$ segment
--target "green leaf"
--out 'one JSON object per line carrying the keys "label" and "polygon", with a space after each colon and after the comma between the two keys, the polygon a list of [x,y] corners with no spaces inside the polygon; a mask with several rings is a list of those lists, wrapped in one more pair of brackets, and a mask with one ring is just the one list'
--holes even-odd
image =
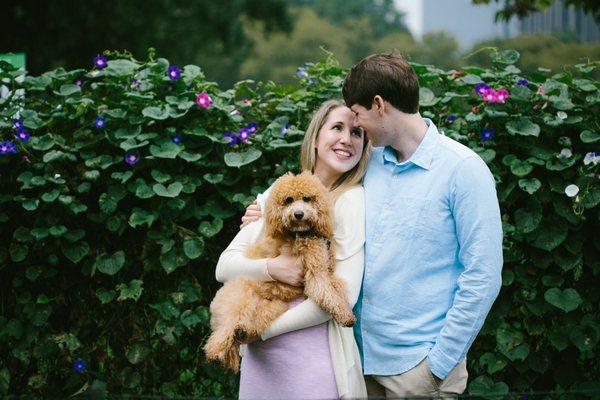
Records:
{"label": "green leaf", "polygon": [[36,136],[30,138],[31,147],[36,150],[44,151],[48,150],[54,146],[55,142],[51,135],[47,134],[38,137],[34,137]]}
{"label": "green leaf", "polygon": [[101,272],[108,275],[114,275],[121,270],[125,262],[125,255],[124,251],[120,250],[111,255],[104,253],[98,257],[95,264],[95,268],[96,268]]}
{"label": "green leaf", "polygon": [[183,244],[184,254],[190,259],[195,259],[202,255],[204,248],[204,240],[200,237],[190,237],[185,239]]}
{"label": "green leaf", "polygon": [[570,329],[565,326],[554,326],[549,329],[547,337],[550,342],[557,350],[561,351],[568,347],[569,343],[568,338],[569,340],[569,335]]}
{"label": "green leaf", "polygon": [[262,152],[259,150],[254,148],[250,148],[247,150],[239,153],[231,152],[226,153],[224,157],[225,164],[230,167],[240,167],[248,164],[258,159],[262,156]]}
{"label": "green leaf", "polygon": [[97,298],[101,301],[102,304],[106,304],[112,302],[116,296],[116,291],[114,290],[106,290],[102,288],[98,288],[95,293]]}
{"label": "green leaf", "polygon": [[160,183],[164,183],[173,178],[167,173],[157,170],[152,170],[151,172],[151,176],[153,177],[155,181]]}
{"label": "green leaf", "polygon": [[157,214],[153,212],[144,210],[139,208],[134,208],[132,213],[129,219],[129,225],[134,228],[138,226],[146,224],[150,228],[157,217]]}
{"label": "green leaf", "polygon": [[480,76],[470,74],[463,77],[459,78],[459,80],[466,84],[471,85],[475,85],[479,83],[483,83],[483,81]]}
{"label": "green leaf", "polygon": [[504,323],[496,330],[496,339],[499,351],[511,361],[520,360],[525,360],[529,352],[530,347],[525,341],[525,335],[520,331],[516,330],[508,324]]}
{"label": "green leaf", "polygon": [[538,201],[533,200],[527,204],[527,208],[519,209],[515,212],[515,225],[518,230],[524,233],[529,233],[536,229],[542,219],[542,208]]}
{"label": "green leaf", "polygon": [[26,278],[31,281],[35,281],[40,276],[43,271],[42,267],[40,266],[30,266],[32,267],[28,267],[25,273]]}
{"label": "green leaf", "polygon": [[187,328],[191,328],[198,324],[202,322],[202,318],[197,313],[192,310],[186,310],[181,314],[180,319],[181,323]]}
{"label": "green leaf", "polygon": [[502,50],[504,51],[490,53],[490,56],[494,62],[505,64],[515,64],[520,57],[520,53],[515,50]]}
{"label": "green leaf", "polygon": [[0,394],[7,394],[10,386],[11,376],[10,372],[8,368],[5,367],[0,370]]}
{"label": "green leaf", "polygon": [[105,69],[101,71],[102,74],[110,76],[124,76],[131,75],[139,68],[139,64],[127,59],[117,59],[115,60],[109,60]]}
{"label": "green leaf", "polygon": [[527,162],[518,160],[518,161],[514,162],[510,167],[512,173],[518,177],[523,177],[527,175],[533,171],[533,166],[531,165]]}
{"label": "green leaf", "polygon": [[121,283],[116,286],[116,288],[119,292],[119,297],[116,299],[119,301],[130,299],[137,301],[141,295],[143,290],[143,281],[134,279],[128,284]]}
{"label": "green leaf", "polygon": [[555,218],[552,218],[547,221],[544,219],[545,222],[536,229],[537,235],[532,243],[532,246],[547,251],[552,251],[566,239],[568,232],[568,226],[561,221]]}
{"label": "green leaf", "polygon": [[68,259],[74,263],[78,263],[85,257],[89,254],[90,249],[89,245],[86,241],[82,241],[74,244],[68,244],[65,242],[61,242],[61,248],[62,252]]}
{"label": "green leaf", "polygon": [[138,364],[144,360],[150,352],[150,349],[144,344],[140,342],[136,342],[127,350],[126,355],[127,358],[130,363],[135,365]]}
{"label": "green leaf", "polygon": [[175,182],[166,187],[159,183],[155,184],[152,188],[154,192],[158,195],[162,197],[166,197],[173,198],[179,195],[182,189],[183,189],[183,185],[179,182]]}
{"label": "green leaf", "polygon": [[513,135],[531,136],[538,137],[541,130],[539,126],[531,121],[529,118],[520,118],[516,121],[512,120],[506,123],[506,128],[509,133]]}
{"label": "green leaf", "polygon": [[468,387],[469,394],[475,396],[480,396],[486,399],[492,400],[501,398],[509,393],[509,389],[507,384],[503,382],[495,382],[488,376],[483,375],[478,377],[471,382]]}
{"label": "green leaf", "polygon": [[502,370],[506,367],[507,363],[505,359],[497,357],[495,354],[489,352],[482,355],[479,359],[480,365],[485,366],[488,374],[494,374],[494,373]]}
{"label": "green leaf", "polygon": [[594,143],[600,141],[600,134],[596,132],[589,130],[585,130],[581,132],[580,137],[581,141],[584,143]]}
{"label": "green leaf", "polygon": [[10,244],[9,250],[10,256],[12,261],[17,262],[19,262],[24,261],[28,254],[28,246],[14,242]]}
{"label": "green leaf", "polygon": [[45,202],[52,202],[57,199],[60,193],[60,192],[58,189],[54,189],[50,192],[44,193],[42,196],[42,200]]}
{"label": "green leaf", "polygon": [[544,295],[544,299],[550,304],[566,312],[572,311],[578,308],[583,302],[577,291],[573,289],[566,289],[562,291],[558,288],[551,288],[546,291]]}
{"label": "green leaf", "polygon": [[210,174],[208,173],[203,175],[203,178],[210,183],[215,184],[217,184],[223,181],[223,174]]}
{"label": "green leaf", "polygon": [[142,110],[142,114],[147,117],[156,120],[164,120],[168,118],[169,116],[168,108],[162,107],[148,106],[150,107],[147,107]]}
{"label": "green leaf", "polygon": [[201,153],[190,153],[185,151],[181,151],[177,156],[189,162],[194,162],[202,158],[203,157]]}
{"label": "green leaf", "polygon": [[32,211],[37,209],[39,204],[39,200],[37,199],[26,199],[28,200],[24,200],[22,203],[23,208],[29,211]]}
{"label": "green leaf", "polygon": [[68,232],[68,230],[65,226],[61,225],[59,226],[53,226],[49,228],[49,232],[51,236],[55,237],[55,238],[63,236],[64,234]]}
{"label": "green leaf", "polygon": [[219,218],[215,218],[211,223],[207,221],[202,221],[199,227],[199,232],[203,235],[208,238],[212,237],[222,230],[223,226],[223,220]]}
{"label": "green leaf", "polygon": [[596,330],[589,326],[577,326],[570,332],[569,337],[572,343],[576,345],[578,349],[582,352],[589,351],[593,350],[598,342],[598,334]]}
{"label": "green leaf", "polygon": [[163,158],[174,159],[180,152],[182,150],[181,146],[171,142],[166,142],[159,147],[154,145],[150,146],[150,153],[154,156],[159,158]]}
{"label": "green leaf", "polygon": [[159,258],[161,264],[164,270],[169,274],[178,268],[187,264],[187,259],[182,252],[181,254],[177,249],[173,249],[166,253],[167,254],[162,254]]}
{"label": "green leaf", "polygon": [[428,88],[422,87],[419,90],[419,106],[423,107],[427,107],[432,106],[436,104],[440,101],[440,98],[436,98],[436,97],[433,91]]}
{"label": "green leaf", "polygon": [[81,93],[81,89],[78,85],[72,84],[65,84],[61,85],[58,92],[56,93],[60,96],[69,96],[75,94],[79,94]]}
{"label": "green leaf", "polygon": [[541,188],[541,182],[536,178],[532,178],[530,179],[520,179],[518,183],[520,188],[525,191],[531,195]]}

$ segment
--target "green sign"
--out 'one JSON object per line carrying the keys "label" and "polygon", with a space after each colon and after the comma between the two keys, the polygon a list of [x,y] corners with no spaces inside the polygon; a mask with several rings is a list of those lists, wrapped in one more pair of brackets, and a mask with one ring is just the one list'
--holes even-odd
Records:
{"label": "green sign", "polygon": [[7,53],[3,54],[0,54],[0,60],[2,61],[6,61],[13,65],[13,66],[17,68],[21,68],[25,69],[26,59],[25,53]]}

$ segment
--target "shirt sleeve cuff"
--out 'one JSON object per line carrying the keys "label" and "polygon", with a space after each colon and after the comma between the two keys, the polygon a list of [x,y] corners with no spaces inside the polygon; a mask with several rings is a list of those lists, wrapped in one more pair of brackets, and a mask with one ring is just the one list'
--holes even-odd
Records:
{"label": "shirt sleeve cuff", "polygon": [[459,363],[455,360],[454,360],[445,354],[440,350],[438,348],[434,347],[428,355],[428,365],[432,373],[436,376],[441,379],[445,379],[449,372]]}

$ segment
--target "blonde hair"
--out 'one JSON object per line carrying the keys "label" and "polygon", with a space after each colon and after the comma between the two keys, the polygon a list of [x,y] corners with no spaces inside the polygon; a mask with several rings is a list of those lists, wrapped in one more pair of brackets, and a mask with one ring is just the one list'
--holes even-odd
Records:
{"label": "blonde hair", "polygon": [[[314,169],[316,164],[316,149],[315,149],[318,133],[325,123],[331,111],[339,107],[346,107],[346,104],[340,100],[335,99],[326,101],[314,112],[304,137],[300,153],[300,162],[302,170],[308,170],[314,173]],[[359,162],[350,170],[344,173],[333,185],[330,190],[335,198],[351,187],[362,184],[363,179],[368,165],[371,153],[371,146],[365,134],[363,133],[364,140],[362,153]]]}

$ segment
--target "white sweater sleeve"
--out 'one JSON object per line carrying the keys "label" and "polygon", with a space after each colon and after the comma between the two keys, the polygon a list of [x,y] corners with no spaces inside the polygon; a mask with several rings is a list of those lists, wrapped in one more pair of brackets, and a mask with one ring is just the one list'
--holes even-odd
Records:
{"label": "white sweater sleeve", "polygon": [[[335,275],[344,280],[349,306],[353,307],[358,299],[363,275],[364,262],[365,223],[364,190],[361,185],[345,191],[337,200],[334,207],[334,217],[335,223],[334,236],[337,246],[336,256]],[[260,337],[264,340],[289,332],[317,325],[327,321],[331,319],[331,315],[322,310],[313,300],[307,299],[295,307],[288,310],[274,321],[271,325]]]}
{"label": "white sweater sleeve", "polygon": [[[248,246],[257,242],[263,229],[265,219],[261,218],[257,221],[250,223],[241,229],[229,245],[220,256],[216,267],[215,274],[217,281],[221,282],[225,282],[236,277],[243,276],[252,278],[262,281],[273,281],[267,271],[267,259],[250,259],[245,256],[245,251]],[[263,211],[265,200],[268,195],[268,190],[263,194],[258,196],[257,201]]]}

